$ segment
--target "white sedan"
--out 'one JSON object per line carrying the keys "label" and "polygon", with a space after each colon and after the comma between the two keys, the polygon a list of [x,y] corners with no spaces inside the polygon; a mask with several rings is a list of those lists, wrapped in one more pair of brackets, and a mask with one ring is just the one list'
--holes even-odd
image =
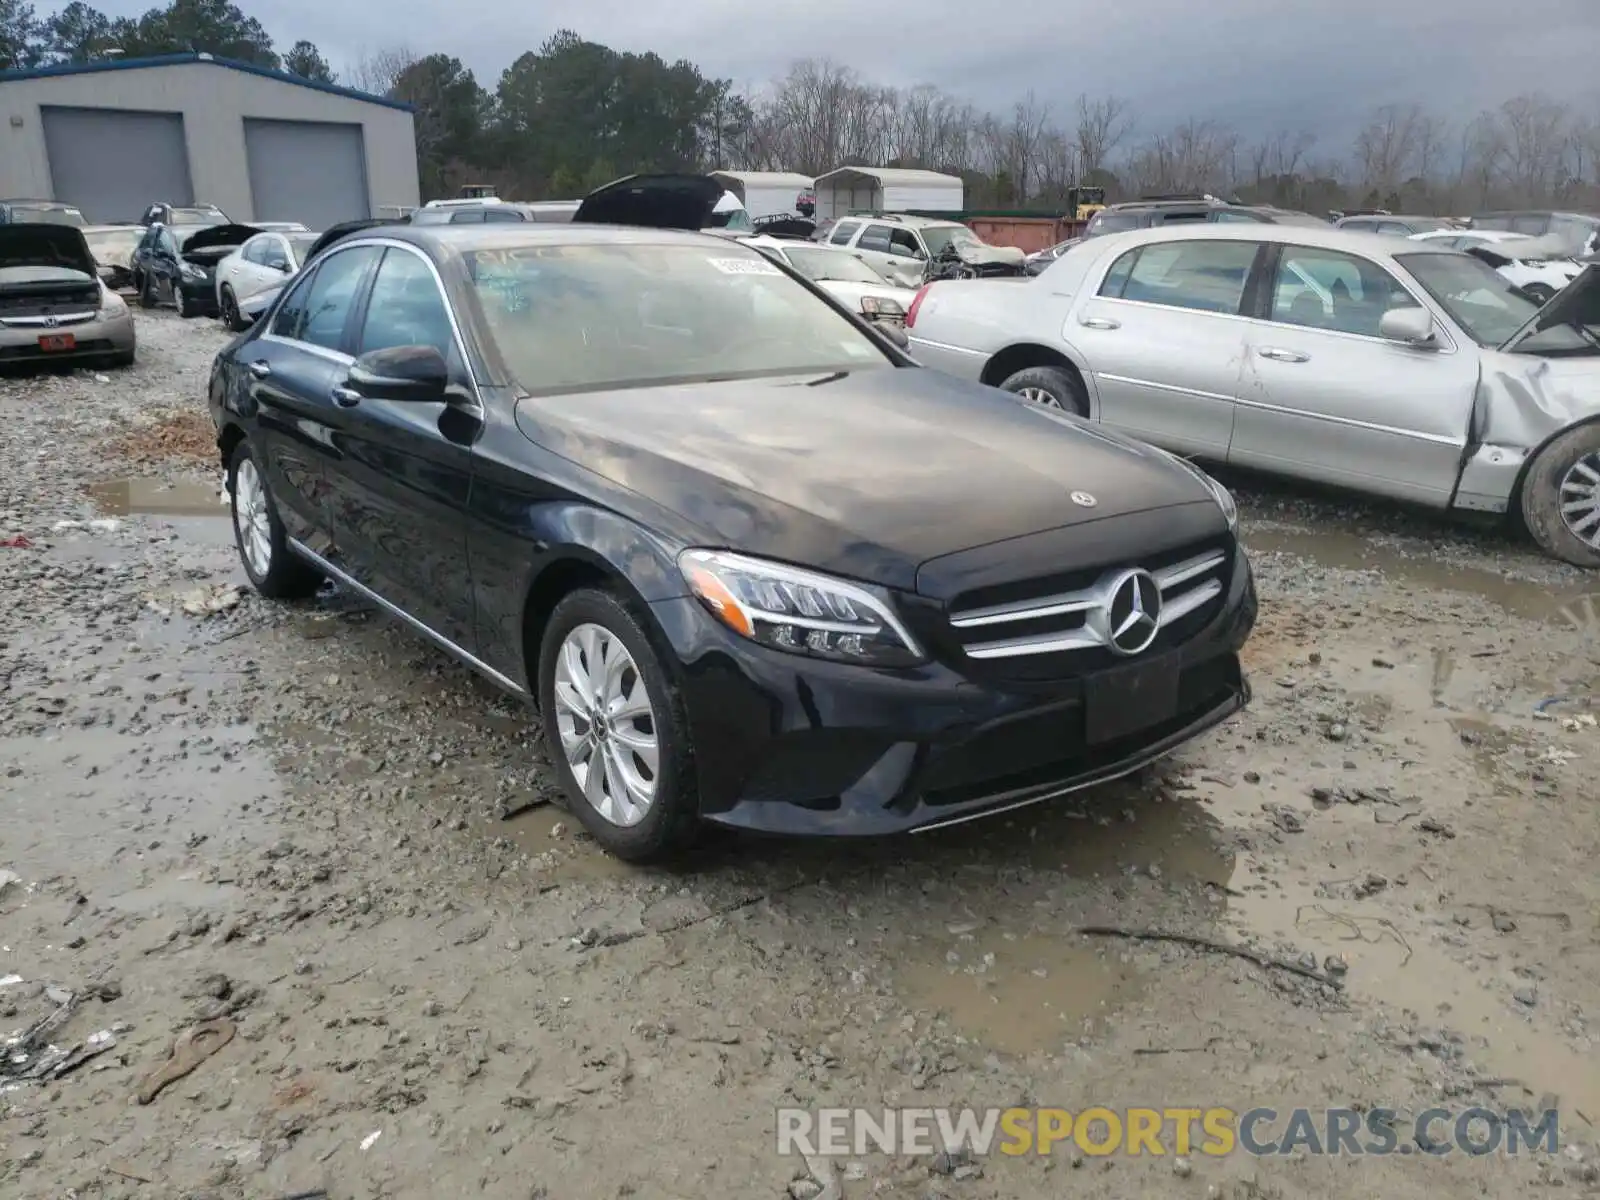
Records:
{"label": "white sedan", "polygon": [[1483,258],[1511,283],[1542,304],[1564,288],[1584,270],[1584,264],[1561,254],[1557,248],[1547,246],[1545,239],[1515,232],[1486,230],[1441,229],[1410,235],[1412,239],[1463,251],[1480,250]]}
{"label": "white sedan", "polygon": [[760,236],[738,239],[772,258],[778,259],[869,320],[902,325],[916,292],[890,282],[865,260],[849,249],[837,249],[812,243]]}
{"label": "white sedan", "polygon": [[247,328],[251,320],[251,300],[260,294],[277,290],[297,272],[320,235],[309,231],[292,232],[266,231],[251,237],[218,263],[216,270],[217,305],[223,321],[233,332]]}

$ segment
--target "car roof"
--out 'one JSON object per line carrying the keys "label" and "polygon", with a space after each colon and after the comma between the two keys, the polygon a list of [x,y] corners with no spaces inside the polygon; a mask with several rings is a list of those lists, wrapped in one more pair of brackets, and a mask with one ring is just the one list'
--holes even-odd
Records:
{"label": "car roof", "polygon": [[742,240],[694,232],[658,228],[586,224],[523,222],[475,224],[381,225],[355,231],[336,241],[341,245],[363,240],[379,239],[405,242],[422,248],[463,253],[481,250],[511,249],[531,245],[622,245],[675,244],[708,248]]}
{"label": "car roof", "polygon": [[1370,257],[1393,257],[1410,239],[1400,240],[1391,235],[1341,229],[1330,225],[1322,228],[1304,225],[1253,223],[1209,223],[1192,225],[1164,226],[1118,232],[1091,239],[1084,245],[1115,244],[1129,248],[1142,245],[1175,241],[1231,241],[1266,242],[1348,251]]}

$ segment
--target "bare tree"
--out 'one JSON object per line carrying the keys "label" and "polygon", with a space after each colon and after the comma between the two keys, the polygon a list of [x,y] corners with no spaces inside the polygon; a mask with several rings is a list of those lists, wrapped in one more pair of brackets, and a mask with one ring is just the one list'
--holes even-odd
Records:
{"label": "bare tree", "polygon": [[402,45],[365,53],[342,72],[342,77],[355,89],[373,95],[389,95],[400,75],[420,59],[410,48]]}
{"label": "bare tree", "polygon": [[1569,143],[1570,110],[1541,94],[1516,96],[1504,102],[1492,117],[1502,134],[1503,148],[1501,174],[1510,191],[1528,202],[1547,202],[1565,181],[1561,178],[1563,162]]}
{"label": "bare tree", "polygon": [[1425,114],[1418,104],[1390,104],[1375,109],[1355,140],[1355,155],[1359,182],[1366,187],[1386,194],[1395,191],[1411,174],[1418,150],[1418,145]]}
{"label": "bare tree", "polygon": [[1077,167],[1083,177],[1106,168],[1115,152],[1132,131],[1133,121],[1131,110],[1127,102],[1114,96],[1092,100],[1085,94],[1080,94],[1076,102],[1076,127],[1074,132]]}

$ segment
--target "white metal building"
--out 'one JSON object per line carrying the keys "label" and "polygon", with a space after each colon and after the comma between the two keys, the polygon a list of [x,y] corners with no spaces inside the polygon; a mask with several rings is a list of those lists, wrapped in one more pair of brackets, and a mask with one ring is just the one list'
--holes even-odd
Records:
{"label": "white metal building", "polygon": [[964,184],[961,178],[925,170],[858,166],[844,166],[815,179],[816,219],[839,218],[853,211],[900,212],[918,210],[956,212],[964,209]]}
{"label": "white metal building", "polygon": [[236,220],[299,221],[316,230],[340,221],[370,217],[384,205],[417,205],[419,184],[412,111],[408,105],[201,53],[0,73],[0,198],[40,198],[75,204],[94,223],[135,222],[152,202],[216,204]]}
{"label": "white metal building", "polygon": [[725,171],[713,171],[710,175],[739,197],[751,217],[779,214],[797,215],[797,203],[801,194],[812,191],[813,181],[810,177],[793,172]]}

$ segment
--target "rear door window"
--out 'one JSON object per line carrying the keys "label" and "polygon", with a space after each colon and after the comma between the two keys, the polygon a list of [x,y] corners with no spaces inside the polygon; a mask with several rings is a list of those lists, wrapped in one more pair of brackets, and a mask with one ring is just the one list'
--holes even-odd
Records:
{"label": "rear door window", "polygon": [[886,253],[890,251],[892,231],[888,225],[872,224],[866,226],[856,244],[856,249]]}
{"label": "rear door window", "polygon": [[[1252,265],[1258,252],[1258,244],[1252,241],[1195,241],[1157,243],[1138,249],[1121,290],[1121,299],[1221,314],[1238,314]],[[1121,265],[1119,260],[1108,276],[1108,283]]]}
{"label": "rear door window", "polygon": [[273,335],[343,352],[344,332],[352,306],[369,269],[381,253],[381,247],[364,246],[347,249],[326,257],[314,273],[292,291],[278,310],[272,329]]}

